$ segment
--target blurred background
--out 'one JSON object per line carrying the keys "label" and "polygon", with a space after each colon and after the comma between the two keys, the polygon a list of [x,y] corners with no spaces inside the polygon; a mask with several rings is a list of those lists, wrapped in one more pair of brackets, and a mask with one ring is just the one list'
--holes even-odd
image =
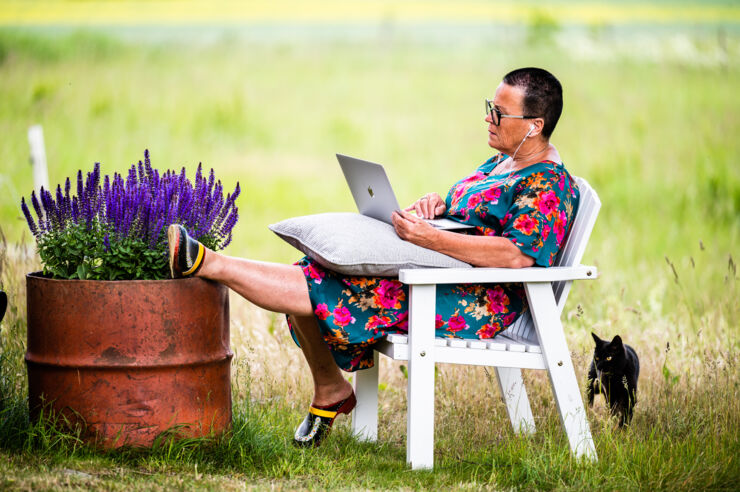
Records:
{"label": "blurred background", "polygon": [[19,204],[33,189],[27,132],[31,124],[43,126],[50,184],[55,185],[100,161],[104,174],[125,170],[150,150],[153,164],[161,169],[186,167],[191,178],[199,162],[215,171],[228,190],[241,183],[240,218],[228,253],[264,260],[294,261],[301,255],[268,231],[267,225],[291,216],[355,209],[334,156],[336,151],[383,163],[403,205],[432,190],[442,193],[495,152],[488,147],[482,100],[492,96],[503,75],[514,68],[537,65],[553,72],[564,85],[565,110],[552,139],[571,173],[586,178],[598,192],[604,205],[584,261],[600,266],[601,281],[577,288],[569,307],[583,329],[646,337],[702,333],[705,324],[722,333],[714,342],[737,347],[738,302],[735,285],[740,226],[740,96],[740,7],[736,1],[571,1],[531,2],[475,1],[183,1],[1,1],[0,8],[0,226],[9,244],[32,244]]}
{"label": "blurred background", "polygon": [[[545,374],[525,372],[538,429],[550,429],[548,453],[523,441],[530,455],[511,451],[483,460],[498,471],[496,480],[520,488],[525,477],[547,477],[535,487],[561,489],[582,476],[593,482],[572,488],[645,488],[730,490],[738,481],[738,426],[740,422],[740,300],[736,262],[740,253],[740,13],[738,1],[568,0],[546,2],[377,0],[351,1],[128,1],[0,0],[0,288],[9,293],[10,307],[0,329],[0,386],[25,410],[25,274],[40,267],[19,205],[34,187],[28,137],[29,126],[42,125],[51,186],[101,163],[103,173],[123,172],[150,151],[153,165],[163,170],[185,167],[191,179],[199,163],[214,170],[228,191],[241,184],[240,219],[227,254],[290,263],[302,256],[267,229],[267,225],[292,216],[355,209],[334,155],[339,152],[383,163],[403,205],[432,190],[442,193],[494,153],[488,146],[483,99],[492,97],[503,75],[515,68],[538,65],[557,75],[564,87],[564,113],[552,138],[571,173],[588,179],[604,204],[583,261],[599,267],[599,280],[575,284],[562,317],[579,380],[584,382],[593,349],[592,331],[606,339],[618,334],[640,354],[641,366],[639,401],[631,431],[613,435],[603,401],[590,416],[603,465],[596,475],[552,461],[566,449]],[[289,338],[283,317],[259,309],[231,295],[234,405],[268,417],[251,418],[249,426],[275,426],[254,435],[285,445],[312,394],[301,353]],[[490,373],[481,369],[439,365],[437,375],[437,450],[452,460],[493,443],[509,443],[506,416]],[[381,435],[390,442],[392,462],[403,463],[406,368],[382,359],[381,416]],[[246,457],[266,456],[263,474],[281,476],[297,464],[327,477],[376,475],[385,465],[366,466],[364,454],[355,467],[332,468],[333,459],[304,462],[304,455],[287,450],[278,461],[260,451]],[[391,466],[392,488],[400,485]],[[466,425],[460,425],[463,400]]]}

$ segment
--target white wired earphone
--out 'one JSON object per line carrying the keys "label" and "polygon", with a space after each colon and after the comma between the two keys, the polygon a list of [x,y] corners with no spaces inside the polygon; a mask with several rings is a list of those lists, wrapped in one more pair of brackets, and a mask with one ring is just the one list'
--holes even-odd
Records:
{"label": "white wired earphone", "polygon": [[[530,123],[529,130],[518,146],[511,158],[513,164],[516,155],[521,146],[527,138],[529,138],[530,134],[535,130],[535,125]],[[513,171],[513,167],[510,171],[509,169],[509,176]],[[503,173],[507,171],[503,171],[499,173],[496,174],[505,174]]]}

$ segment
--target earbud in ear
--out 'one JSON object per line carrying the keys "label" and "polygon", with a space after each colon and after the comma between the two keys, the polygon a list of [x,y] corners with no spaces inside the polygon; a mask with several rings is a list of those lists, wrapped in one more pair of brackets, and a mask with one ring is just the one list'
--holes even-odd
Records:
{"label": "earbud in ear", "polygon": [[530,124],[529,130],[530,132],[534,130],[535,129],[535,125],[534,124]]}

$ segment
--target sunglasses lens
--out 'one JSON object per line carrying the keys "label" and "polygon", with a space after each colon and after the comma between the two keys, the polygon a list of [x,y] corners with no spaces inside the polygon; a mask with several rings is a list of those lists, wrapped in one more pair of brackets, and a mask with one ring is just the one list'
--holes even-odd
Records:
{"label": "sunglasses lens", "polygon": [[487,100],[485,101],[486,109],[486,114],[490,114],[492,122],[494,125],[498,126],[499,122],[499,119],[497,111],[495,110],[491,101]]}

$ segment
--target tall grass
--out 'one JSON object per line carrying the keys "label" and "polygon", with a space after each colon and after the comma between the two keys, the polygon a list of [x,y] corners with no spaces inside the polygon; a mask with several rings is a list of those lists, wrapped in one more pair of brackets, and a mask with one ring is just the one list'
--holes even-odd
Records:
{"label": "tall grass", "polygon": [[[730,43],[728,63],[714,66],[613,57],[586,63],[568,51],[516,43],[429,45],[412,41],[260,44],[225,38],[211,45],[185,41],[141,45],[92,32],[52,35],[0,29],[0,132],[4,137],[0,152],[0,224],[8,237],[0,252],[0,283],[10,298],[10,308],[0,327],[0,487],[60,488],[68,485],[111,489],[218,488],[443,488],[732,490],[740,479],[738,346],[740,317],[737,268],[740,221],[739,143],[738,50]],[[593,466],[571,459],[545,374],[524,371],[539,432],[525,439],[513,435],[491,373],[483,369],[441,365],[437,375],[435,472],[410,474],[404,464],[406,381],[399,363],[381,361],[380,444],[355,443],[344,418],[324,448],[305,451],[292,448],[289,440],[311,397],[305,362],[287,334],[284,320],[232,296],[232,346],[234,350],[234,430],[220,439],[162,441],[153,451],[99,452],[79,444],[75,435],[27,419],[25,368],[25,273],[39,269],[17,205],[32,188],[25,132],[30,123],[44,124],[52,184],[99,160],[106,172],[124,169],[148,147],[159,165],[196,167],[198,161],[215,168],[226,183],[242,182],[241,217],[231,254],[291,262],[298,254],[266,231],[267,224],[292,215],[353,209],[332,154],[339,151],[384,162],[402,202],[431,190],[441,191],[488,156],[481,103],[508,69],[531,64],[549,68],[563,80],[567,107],[553,139],[570,170],[593,184],[604,205],[584,261],[599,265],[600,280],[576,284],[563,317],[579,379],[584,380],[591,354],[590,330],[606,338],[618,333],[639,352],[642,367],[635,418],[629,429],[617,430],[600,398],[589,416],[600,460]],[[700,50],[705,40],[690,40]]]}

